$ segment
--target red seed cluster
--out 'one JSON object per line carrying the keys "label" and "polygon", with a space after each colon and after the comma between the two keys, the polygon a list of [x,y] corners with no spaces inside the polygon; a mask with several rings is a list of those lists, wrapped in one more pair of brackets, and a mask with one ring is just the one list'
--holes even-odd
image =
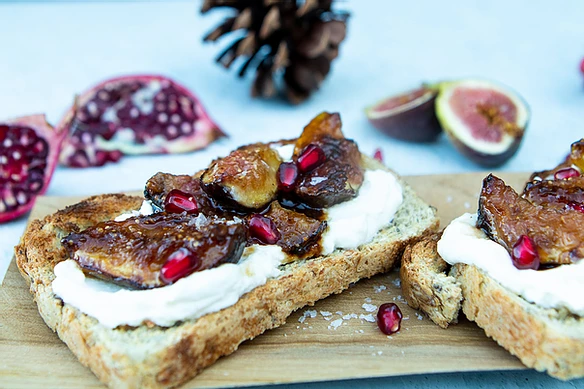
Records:
{"label": "red seed cluster", "polygon": [[295,187],[299,176],[302,174],[308,173],[326,161],[326,156],[322,148],[314,144],[308,144],[301,153],[296,162],[283,162],[280,166],[278,173],[278,189],[286,193],[292,191]]}

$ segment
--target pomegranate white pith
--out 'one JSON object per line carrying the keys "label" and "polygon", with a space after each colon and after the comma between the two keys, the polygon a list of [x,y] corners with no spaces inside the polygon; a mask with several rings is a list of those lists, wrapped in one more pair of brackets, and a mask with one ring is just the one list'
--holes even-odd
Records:
{"label": "pomegranate white pith", "polygon": [[100,166],[108,162],[115,162],[125,155],[165,153],[179,153],[203,148],[218,138],[225,135],[209,117],[199,101],[191,92],[181,85],[165,77],[156,75],[137,75],[120,77],[105,81],[82,94],[60,122],[58,128],[66,128],[70,135],[64,144],[60,159],[61,163],[72,167]]}

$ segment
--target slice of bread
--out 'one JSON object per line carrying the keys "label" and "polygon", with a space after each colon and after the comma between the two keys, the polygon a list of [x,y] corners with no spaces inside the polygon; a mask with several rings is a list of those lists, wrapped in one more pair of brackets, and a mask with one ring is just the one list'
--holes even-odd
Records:
{"label": "slice of bread", "polygon": [[[119,194],[95,196],[30,224],[16,250],[17,264],[23,276],[27,280],[41,315],[49,327],[56,332],[83,364],[89,367],[101,381],[114,388],[162,388],[173,387],[185,382],[218,359],[235,351],[239,344],[283,323],[293,311],[348,288],[354,282],[388,270],[398,264],[405,247],[437,229],[438,223],[434,208],[423,202],[404,182],[400,181],[403,187],[404,201],[391,224],[379,232],[372,241],[354,250],[337,250],[329,255],[282,265],[280,276],[242,296],[236,304],[220,311],[206,315],[196,320],[186,320],[168,328],[145,323],[137,327],[120,327],[109,329],[99,324],[95,319],[64,303],[52,292],[53,268],[57,263],[66,259],[66,254],[59,241],[71,231],[76,231],[139,207],[143,199]],[[369,167],[382,167],[373,160],[366,159]]]}
{"label": "slice of bread", "polygon": [[[445,328],[456,316],[451,314],[456,301],[462,301],[462,310],[468,319],[473,321],[500,345],[519,358],[526,366],[545,372],[554,377],[565,380],[584,376],[584,318],[572,314],[565,309],[545,309],[527,301],[500,284],[474,265],[458,264],[452,267],[449,277],[444,273],[448,266],[435,250],[438,234],[417,243],[407,250],[403,258],[402,266],[406,269],[417,267],[420,271],[402,270],[402,287],[409,305],[422,310],[438,325]],[[445,296],[435,297],[434,283],[438,284],[439,289],[447,289],[459,284],[461,291],[460,295],[454,294],[447,296],[452,298],[452,304],[432,304],[427,301],[442,300]]]}

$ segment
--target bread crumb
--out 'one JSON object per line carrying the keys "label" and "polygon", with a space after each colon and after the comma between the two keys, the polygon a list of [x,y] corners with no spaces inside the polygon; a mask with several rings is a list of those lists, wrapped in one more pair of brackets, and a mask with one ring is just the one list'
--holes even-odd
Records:
{"label": "bread crumb", "polygon": [[342,325],[343,321],[343,319],[337,319],[333,321],[332,321],[328,327],[329,331],[331,329],[335,330],[340,326]]}
{"label": "bread crumb", "polygon": [[358,318],[366,321],[369,322],[374,322],[376,321],[372,314],[366,314],[368,315],[362,314],[360,314]]}
{"label": "bread crumb", "polygon": [[373,312],[377,310],[377,306],[373,304],[364,303],[362,306],[363,309],[368,312]]}
{"label": "bread crumb", "polygon": [[374,291],[375,293],[379,293],[387,289],[388,288],[384,285],[377,285],[379,286],[374,286]]}

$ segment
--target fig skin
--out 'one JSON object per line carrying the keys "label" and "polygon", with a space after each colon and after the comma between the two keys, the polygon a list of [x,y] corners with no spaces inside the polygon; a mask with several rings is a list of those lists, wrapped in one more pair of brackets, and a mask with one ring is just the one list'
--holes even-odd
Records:
{"label": "fig skin", "polygon": [[[517,93],[506,86],[491,81],[476,79],[467,79],[456,81],[439,83],[440,91],[435,103],[437,117],[448,138],[456,149],[469,159],[480,165],[487,167],[497,167],[508,161],[518,150],[527,129],[530,117],[529,107],[523,98]],[[490,142],[496,150],[479,150],[481,140],[474,139],[466,126],[459,117],[451,118],[456,115],[450,105],[449,99],[458,87],[480,89],[489,89],[510,99],[517,112],[514,122],[505,122],[515,129],[516,133],[504,134],[500,143]]]}
{"label": "fig skin", "polygon": [[[370,123],[376,128],[391,137],[410,142],[428,143],[436,141],[442,130],[435,111],[435,101],[438,93],[437,89],[426,86],[420,88],[408,91],[396,96],[392,96],[366,108],[365,112]],[[375,110],[390,100],[402,98],[404,102],[399,105],[384,111]]]}

